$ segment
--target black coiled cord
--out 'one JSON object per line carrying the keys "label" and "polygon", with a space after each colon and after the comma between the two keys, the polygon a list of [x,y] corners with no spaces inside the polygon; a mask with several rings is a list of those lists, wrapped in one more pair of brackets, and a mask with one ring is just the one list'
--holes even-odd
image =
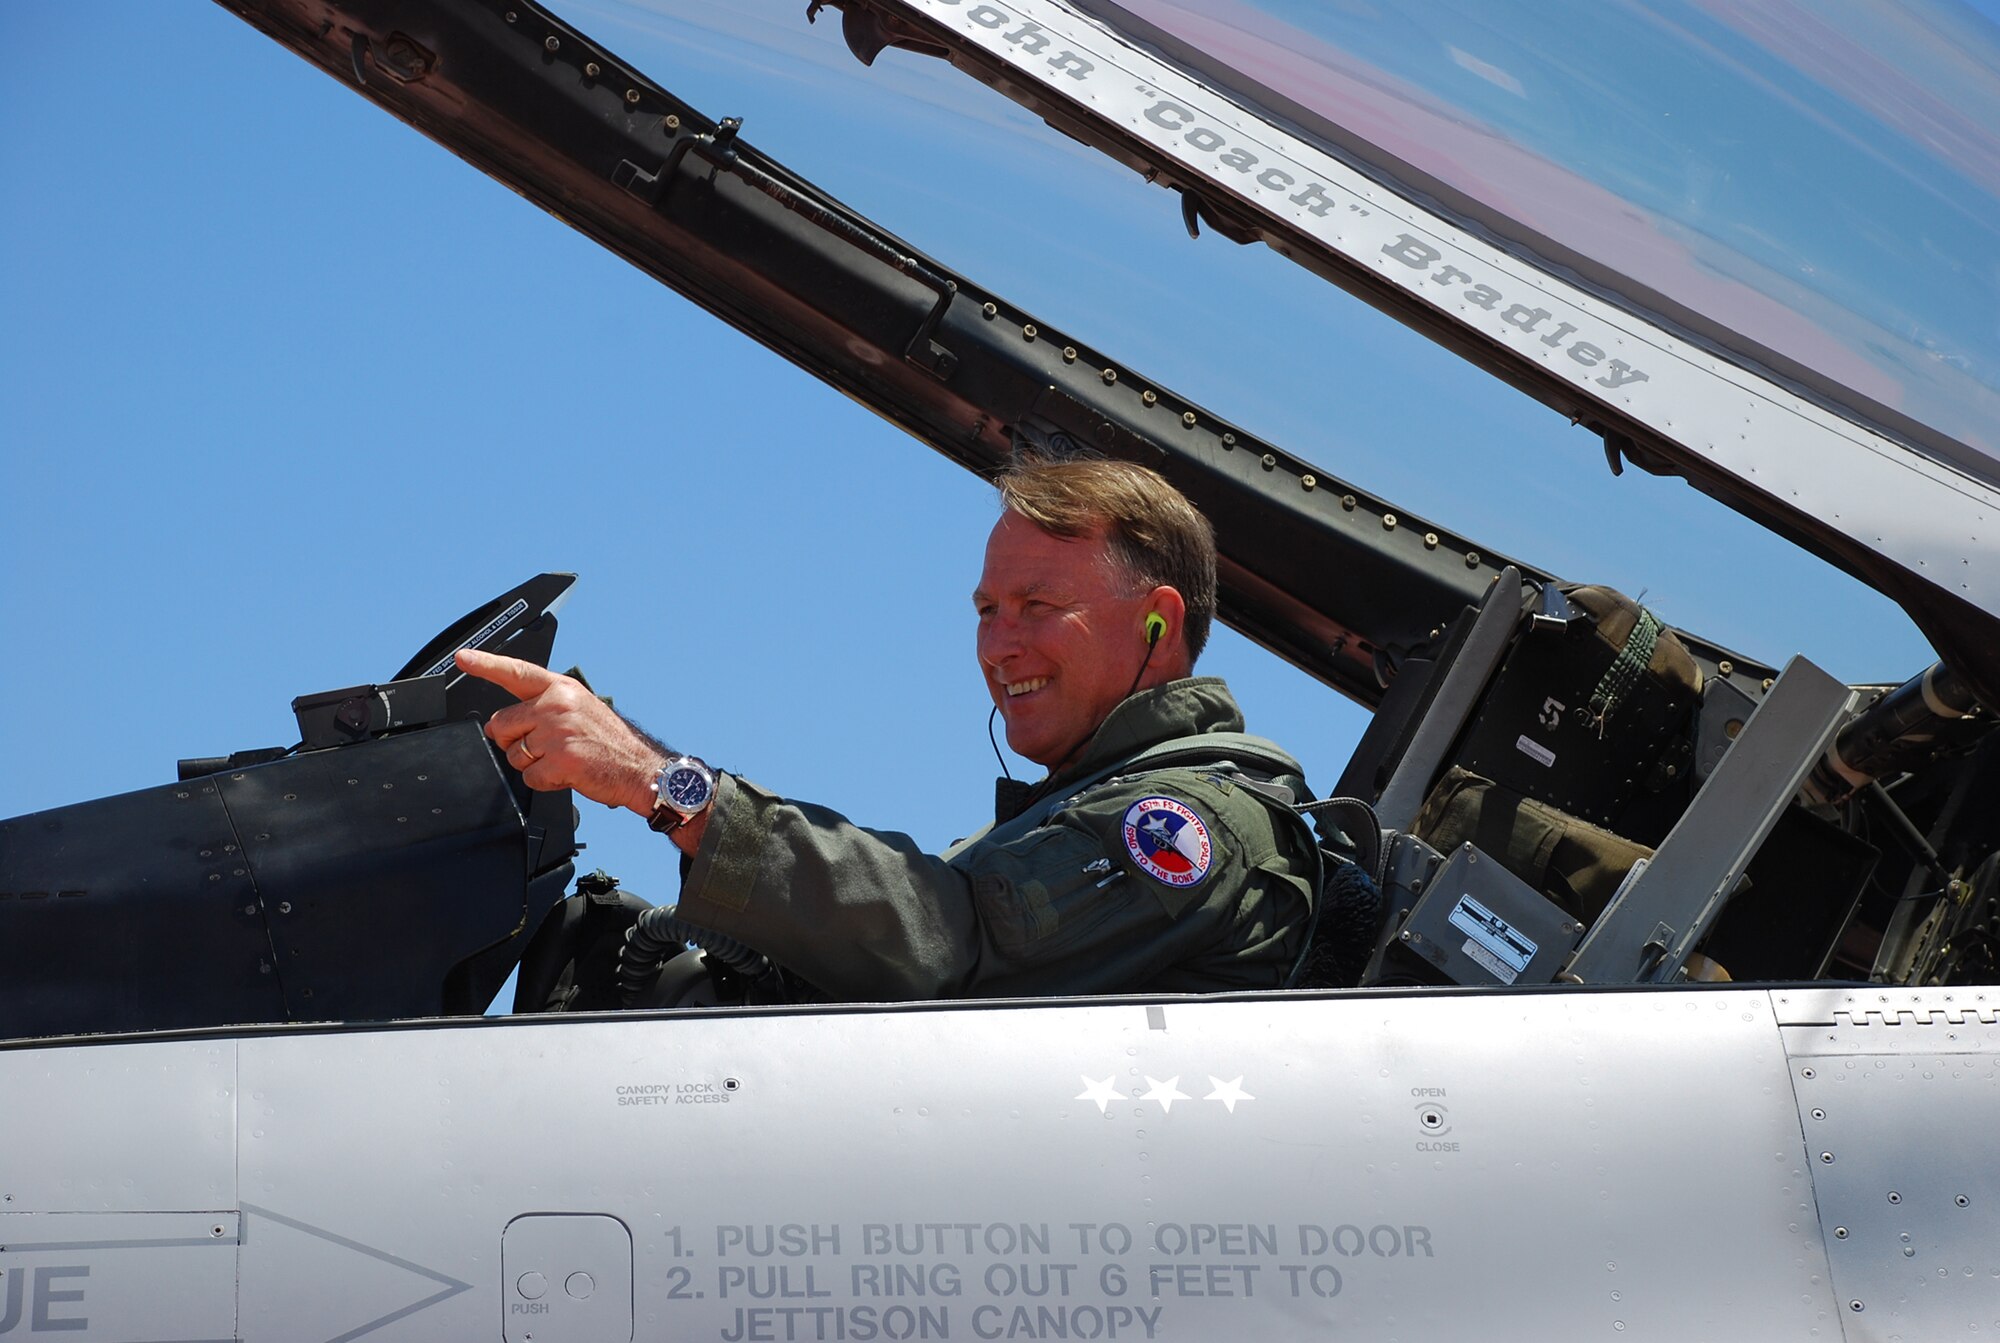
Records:
{"label": "black coiled cord", "polygon": [[695,944],[730,970],[753,982],[771,972],[771,962],[760,953],[733,938],[699,927],[679,918],[676,906],[660,906],[644,910],[627,934],[619,955],[617,977],[621,1002],[628,1008],[634,1006],[650,986],[667,960],[680,953],[687,943]]}

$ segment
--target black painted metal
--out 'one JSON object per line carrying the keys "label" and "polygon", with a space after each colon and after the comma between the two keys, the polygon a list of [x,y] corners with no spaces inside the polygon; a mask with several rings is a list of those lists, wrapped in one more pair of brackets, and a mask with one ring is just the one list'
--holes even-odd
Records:
{"label": "black painted metal", "polygon": [[[530,885],[537,854],[506,774],[475,722],[460,722],[212,775],[0,822],[0,1034],[11,1038],[297,1020],[368,1019],[476,1011],[491,998],[569,875],[568,853],[549,853],[545,878]],[[503,958],[486,953],[512,943]]]}
{"label": "black painted metal", "polygon": [[1507,654],[1522,617],[1520,574],[1510,568],[1492,585],[1466,639],[1444,671],[1444,678],[1416,733],[1374,805],[1383,828],[1409,832],[1453,745],[1478,713],[1486,688]]}

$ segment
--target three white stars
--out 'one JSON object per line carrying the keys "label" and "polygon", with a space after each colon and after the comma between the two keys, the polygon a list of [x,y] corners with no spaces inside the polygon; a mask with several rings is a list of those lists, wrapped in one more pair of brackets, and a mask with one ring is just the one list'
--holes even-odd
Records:
{"label": "three white stars", "polygon": [[[1141,1101],[1156,1101],[1161,1105],[1163,1113],[1170,1113],[1174,1101],[1194,1099],[1179,1089],[1180,1076],[1175,1076],[1164,1081],[1149,1076],[1145,1079],[1149,1089],[1143,1093],[1135,1093],[1132,1098]],[[1126,1098],[1116,1085],[1115,1074],[1101,1080],[1079,1075],[1086,1089],[1073,1099],[1097,1103],[1101,1113],[1108,1112],[1110,1103]],[[1243,1089],[1241,1076],[1226,1082],[1211,1075],[1209,1079],[1214,1089],[1202,1099],[1221,1102],[1232,1115],[1236,1104],[1256,1098]]]}

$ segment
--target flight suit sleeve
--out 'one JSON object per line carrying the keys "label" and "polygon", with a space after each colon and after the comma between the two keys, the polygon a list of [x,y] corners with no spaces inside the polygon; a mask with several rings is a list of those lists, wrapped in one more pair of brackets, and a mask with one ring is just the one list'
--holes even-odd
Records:
{"label": "flight suit sleeve", "polygon": [[[783,799],[738,776],[722,774],[704,840],[685,871],[680,916],[751,945],[838,999],[891,999],[1271,987],[1282,983],[1302,943],[1312,884],[1294,836],[1265,803],[1218,776],[1171,769],[1098,786],[1059,808],[1040,827],[1012,837],[972,842],[947,859],[927,854],[906,835],[864,829],[825,808]],[[1197,831],[1165,856],[1126,844],[1126,814],[1151,797],[1171,800],[1165,819]]]}

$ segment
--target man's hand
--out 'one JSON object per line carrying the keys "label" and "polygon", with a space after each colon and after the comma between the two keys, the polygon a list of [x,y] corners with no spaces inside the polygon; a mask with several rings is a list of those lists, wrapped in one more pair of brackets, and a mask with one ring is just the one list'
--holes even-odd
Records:
{"label": "man's hand", "polygon": [[544,792],[568,788],[598,802],[649,817],[654,809],[653,781],[666,759],[630,724],[581,683],[530,662],[464,648],[456,654],[457,665],[467,673],[497,685],[523,701],[493,714],[484,730],[531,787]]}

